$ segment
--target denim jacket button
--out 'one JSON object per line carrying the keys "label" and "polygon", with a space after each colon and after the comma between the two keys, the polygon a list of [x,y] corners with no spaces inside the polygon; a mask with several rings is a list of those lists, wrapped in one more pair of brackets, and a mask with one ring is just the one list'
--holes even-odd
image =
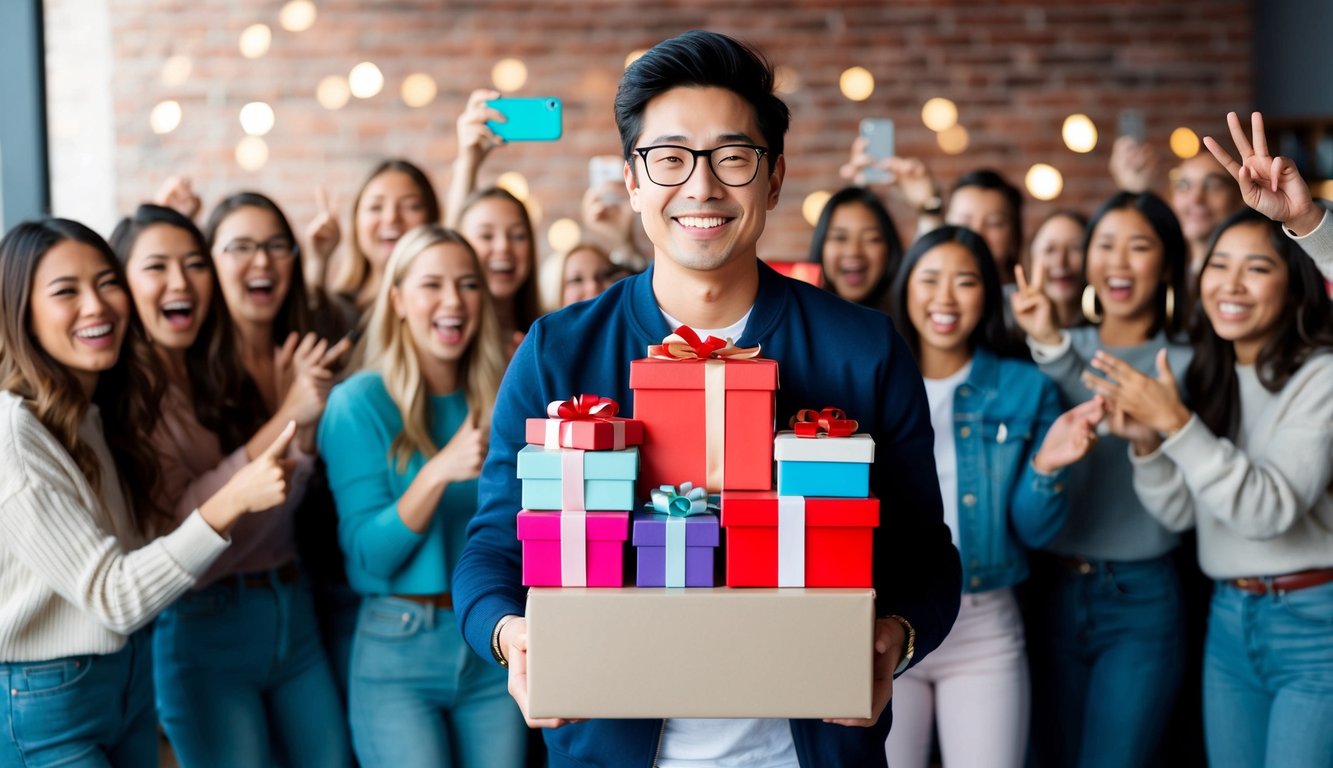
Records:
{"label": "denim jacket button", "polygon": [[965,397],[970,396],[971,392],[970,387],[966,386],[961,386],[958,390],[959,395]]}
{"label": "denim jacket button", "polygon": [[1056,483],[1053,487],[1054,492],[1058,494],[1064,491],[1064,483]]}
{"label": "denim jacket button", "polygon": [[974,494],[969,493],[962,496],[962,501],[964,505],[969,507],[974,506],[976,502],[976,498]]}
{"label": "denim jacket button", "polygon": [[971,429],[967,426],[963,426],[959,431],[960,436],[964,438],[969,437],[971,433]]}

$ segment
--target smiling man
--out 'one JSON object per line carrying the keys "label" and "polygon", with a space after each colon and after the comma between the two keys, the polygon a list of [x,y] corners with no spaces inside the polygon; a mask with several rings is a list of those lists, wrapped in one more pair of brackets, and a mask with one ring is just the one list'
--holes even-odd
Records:
{"label": "smiling man", "polygon": [[[758,346],[781,366],[776,419],[782,425],[800,408],[835,404],[855,416],[876,441],[871,491],[885,501],[873,551],[876,607],[874,718],[865,721],[705,720],[531,720],[530,725],[544,728],[552,766],[703,767],[884,766],[892,677],[936,647],[951,628],[960,602],[960,565],[942,517],[926,396],[910,352],[883,313],[853,305],[812,286],[780,276],[758,260],[757,247],[768,213],[777,205],[785,172],[783,140],[790,119],[787,107],[773,93],[773,71],[757,52],[720,34],[693,31],[659,44],[627,68],[616,98],[616,119],[624,149],[626,187],[655,250],[655,263],[646,273],[621,281],[593,301],[581,303],[539,320],[517,352],[499,394],[494,416],[490,452],[481,475],[479,508],[453,582],[461,630],[476,652],[510,665],[510,691],[526,715],[525,658],[527,643],[515,516],[521,505],[514,458],[524,442],[524,418],[544,413],[547,402],[590,391],[630,404],[629,363],[680,325],[747,346]],[[770,638],[705,638],[713,642],[765,641]]]}

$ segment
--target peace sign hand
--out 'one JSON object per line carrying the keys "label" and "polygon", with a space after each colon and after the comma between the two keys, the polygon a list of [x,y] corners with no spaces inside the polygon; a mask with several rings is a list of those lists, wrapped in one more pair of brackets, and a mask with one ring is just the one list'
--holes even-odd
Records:
{"label": "peace sign hand", "polygon": [[1015,275],[1017,283],[1017,289],[1010,298],[1015,320],[1027,335],[1039,343],[1052,345],[1061,343],[1061,335],[1055,321],[1054,306],[1052,300],[1044,293],[1045,271],[1043,261],[1034,259],[1032,282],[1028,282],[1022,265],[1016,266]]}
{"label": "peace sign hand", "polygon": [[1252,113],[1252,140],[1246,136],[1237,113],[1229,112],[1227,119],[1233,141],[1240,156],[1240,162],[1235,161],[1220,144],[1210,136],[1203,139],[1204,143],[1213,155],[1227,170],[1237,182],[1244,202],[1250,207],[1275,221],[1281,222],[1298,235],[1309,234],[1323,218],[1324,210],[1314,203],[1308,186],[1290,159],[1269,154],[1262,116],[1259,112]]}
{"label": "peace sign hand", "polygon": [[315,255],[322,261],[326,261],[333,253],[342,238],[335,205],[331,201],[323,186],[317,186],[315,192],[316,196],[317,212],[315,216],[306,227],[304,232],[306,239]]}

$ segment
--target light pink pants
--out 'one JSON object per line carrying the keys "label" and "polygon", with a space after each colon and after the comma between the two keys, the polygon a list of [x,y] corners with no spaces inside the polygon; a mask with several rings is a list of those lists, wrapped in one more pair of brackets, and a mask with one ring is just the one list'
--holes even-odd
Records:
{"label": "light pink pants", "polygon": [[1030,715],[1030,688],[1022,620],[1011,588],[973,594],[963,594],[959,614],[950,634],[928,657],[894,681],[892,705],[893,720],[886,751],[890,768],[928,768],[933,724],[937,718],[944,768],[1022,768],[1026,752]]}

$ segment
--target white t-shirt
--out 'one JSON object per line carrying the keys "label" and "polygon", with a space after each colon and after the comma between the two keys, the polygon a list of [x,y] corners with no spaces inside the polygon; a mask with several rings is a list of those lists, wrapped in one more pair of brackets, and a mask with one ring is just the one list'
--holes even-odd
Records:
{"label": "white t-shirt", "polygon": [[[664,726],[657,765],[661,768],[799,768],[789,721],[782,719],[667,719]],[[748,310],[739,321],[723,329],[693,329],[701,339],[711,336],[735,341],[741,337],[751,314]],[[663,311],[663,316],[672,330],[684,324]]]}
{"label": "white t-shirt", "polygon": [[923,378],[935,436],[934,453],[943,505],[944,521],[949,527],[954,545],[959,546],[958,475],[955,440],[953,426],[953,400],[955,391],[969,376],[972,365],[971,360],[956,372],[942,379]]}

